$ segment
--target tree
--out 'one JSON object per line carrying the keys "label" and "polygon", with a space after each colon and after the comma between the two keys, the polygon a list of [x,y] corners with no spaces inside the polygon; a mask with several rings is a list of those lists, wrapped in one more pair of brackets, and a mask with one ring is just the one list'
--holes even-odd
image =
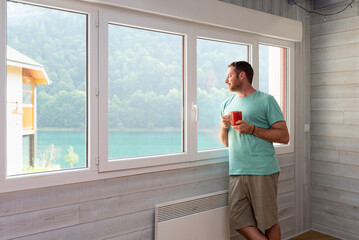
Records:
{"label": "tree", "polygon": [[75,153],[73,147],[74,146],[70,146],[68,149],[68,154],[64,156],[66,161],[66,162],[70,163],[71,167],[72,168],[73,168],[73,164],[78,162],[79,158],[78,154]]}

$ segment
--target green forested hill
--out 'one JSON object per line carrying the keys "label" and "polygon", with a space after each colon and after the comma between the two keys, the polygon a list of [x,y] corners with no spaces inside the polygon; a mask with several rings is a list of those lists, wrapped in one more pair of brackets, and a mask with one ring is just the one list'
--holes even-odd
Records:
{"label": "green forested hill", "polygon": [[[182,36],[170,34],[163,34],[114,25],[109,25],[109,67],[108,71],[109,79],[109,128],[181,128],[182,122],[183,86],[182,77],[184,72],[182,55],[183,49]],[[86,25],[87,18],[85,14],[74,13],[18,3],[8,2],[8,16],[7,37],[8,45],[44,65],[51,81],[51,85],[39,85],[37,91],[37,124],[39,128],[85,128],[86,101],[87,35]],[[246,59],[246,47],[239,47],[237,52],[233,52],[233,44],[224,44],[219,48],[213,47],[210,41],[204,41],[198,40],[197,80],[198,88],[197,92],[200,109],[200,122],[203,127],[211,128],[219,123],[219,108],[222,101],[229,95],[227,87],[224,83],[228,64],[233,61]],[[144,116],[143,122],[139,116]]]}

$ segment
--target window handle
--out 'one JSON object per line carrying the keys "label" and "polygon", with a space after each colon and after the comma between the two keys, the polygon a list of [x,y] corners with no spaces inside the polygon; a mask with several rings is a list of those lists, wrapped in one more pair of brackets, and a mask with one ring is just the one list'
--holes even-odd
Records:
{"label": "window handle", "polygon": [[195,118],[195,122],[198,122],[199,116],[199,108],[197,104],[193,103],[192,104],[192,110],[195,111],[195,115],[196,113]]}

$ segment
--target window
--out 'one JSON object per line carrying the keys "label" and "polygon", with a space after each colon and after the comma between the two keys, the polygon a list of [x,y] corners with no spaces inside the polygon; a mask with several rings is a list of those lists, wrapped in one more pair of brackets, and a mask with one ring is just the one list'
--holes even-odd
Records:
{"label": "window", "polygon": [[7,176],[38,172],[82,168],[87,166],[87,159],[86,152],[87,146],[86,139],[87,125],[86,114],[87,76],[86,72],[87,64],[87,15],[21,3],[8,1],[7,6],[7,110]]}
{"label": "window", "polygon": [[223,144],[219,140],[218,135],[220,127],[220,104],[234,93],[229,91],[227,86],[224,82],[226,77],[227,67],[229,64],[235,61],[248,61],[249,46],[245,45],[224,42],[202,39],[197,39],[197,101],[199,109],[198,132],[197,138],[198,140],[198,151],[223,148]]}
{"label": "window", "polygon": [[[7,132],[0,136],[0,191],[14,191],[65,184],[204,165],[228,161],[228,151],[218,140],[220,121],[220,104],[232,94],[224,83],[228,64],[234,61],[246,60],[251,63],[255,71],[253,82],[254,86],[275,96],[284,111],[291,133],[293,133],[293,113],[294,43],[276,38],[287,39],[291,31],[269,38],[270,33],[256,34],[258,30],[250,24],[244,23],[243,33],[241,23],[224,18],[219,22],[211,16],[204,14],[200,20],[196,15],[191,21],[176,9],[167,14],[162,12],[164,8],[155,13],[124,2],[122,7],[110,6],[100,3],[72,0],[28,0],[24,1],[2,0],[0,4],[0,31],[7,34],[0,34],[0,79],[6,79],[0,82],[0,132]],[[289,145],[275,146],[282,153],[293,151],[293,137]],[[292,20],[281,19],[280,25],[294,25]],[[198,10],[197,4],[192,7]],[[232,10],[228,5],[227,12]]]}
{"label": "window", "polygon": [[182,116],[183,108],[182,80],[183,72],[182,60],[183,37],[179,35],[109,24],[108,33],[108,45],[109,49],[108,64],[108,159],[115,159],[183,152],[183,120]]}
{"label": "window", "polygon": [[285,117],[287,119],[286,115],[287,111],[287,61],[287,50],[286,48],[267,45],[260,44],[259,47],[259,90],[267,93],[272,95],[276,100],[280,106]]}

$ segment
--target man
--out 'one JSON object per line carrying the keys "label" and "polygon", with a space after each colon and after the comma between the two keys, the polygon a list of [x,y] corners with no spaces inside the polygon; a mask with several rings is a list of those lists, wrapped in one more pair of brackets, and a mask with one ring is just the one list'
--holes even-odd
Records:
{"label": "man", "polygon": [[[278,178],[280,169],[273,145],[274,142],[287,144],[289,141],[289,135],[285,120],[279,106],[272,96],[252,88],[253,70],[250,64],[244,61],[232,62],[228,67],[227,73],[227,77],[225,81],[230,91],[237,93],[222,103],[221,108],[222,121],[219,137],[223,144],[229,148],[229,171],[230,175],[229,196],[230,220],[231,227],[248,239],[263,240],[267,239],[272,240],[281,239],[280,228],[278,222],[277,193]],[[242,111],[242,120],[238,120],[234,126],[231,122],[230,111]]]}

